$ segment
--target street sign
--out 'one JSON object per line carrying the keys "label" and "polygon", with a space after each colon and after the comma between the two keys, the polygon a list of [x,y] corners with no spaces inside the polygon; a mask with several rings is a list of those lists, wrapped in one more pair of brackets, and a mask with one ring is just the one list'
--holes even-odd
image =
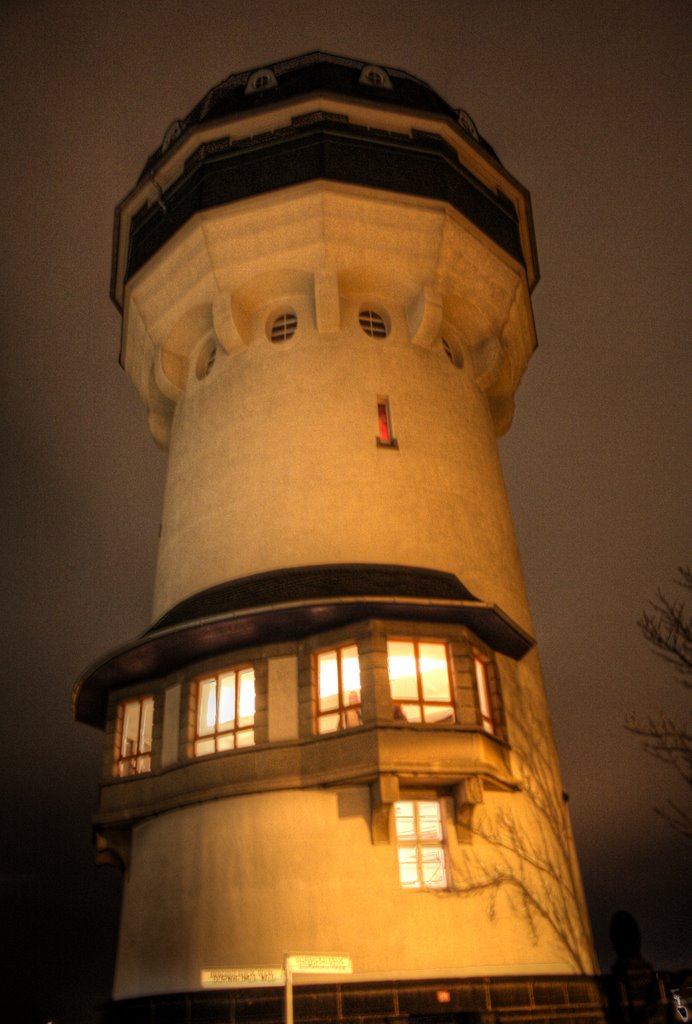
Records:
{"label": "street sign", "polygon": [[288,956],[286,960],[287,969],[294,973],[301,974],[351,974],[353,970],[351,958],[345,954],[319,954],[293,954]]}
{"label": "street sign", "polygon": [[244,968],[225,968],[205,969],[201,971],[201,983],[203,988],[237,988],[275,986],[283,985],[285,981],[285,973],[282,968],[264,967],[246,967]]}

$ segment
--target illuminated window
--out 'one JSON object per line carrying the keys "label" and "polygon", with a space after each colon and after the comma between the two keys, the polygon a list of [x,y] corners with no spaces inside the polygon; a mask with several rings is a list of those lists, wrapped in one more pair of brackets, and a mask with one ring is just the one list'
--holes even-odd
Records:
{"label": "illuminated window", "polygon": [[151,771],[152,726],[153,722],[154,700],[153,695],[122,702],[118,707],[115,753],[115,774],[121,778]]}
{"label": "illuminated window", "polygon": [[377,402],[377,415],[378,427],[377,442],[379,446],[392,447],[398,447],[397,442],[393,435],[389,402],[386,397],[378,397]]}
{"label": "illuminated window", "polygon": [[291,311],[287,311],[274,318],[271,322],[268,333],[270,342],[277,343],[285,341],[293,337],[297,328],[297,317],[295,313]]}
{"label": "illuminated window", "polygon": [[317,675],[317,732],[323,734],[362,725],[361,690],[358,650],[356,645],[350,645],[318,653],[316,657]]}
{"label": "illuminated window", "polygon": [[390,686],[395,719],[400,721],[434,723],[443,722],[453,722],[455,718],[452,697],[447,646],[443,643],[406,640],[388,640],[387,645]]}
{"label": "illuminated window", "polygon": [[440,805],[438,801],[420,800],[398,801],[394,804],[400,884],[405,889],[445,889],[449,886]]}
{"label": "illuminated window", "polygon": [[488,676],[488,669],[487,662],[482,659],[478,655],[474,655],[474,666],[476,685],[482,726],[485,731],[491,734],[495,734],[495,725],[493,717],[492,708],[491,695]]}
{"label": "illuminated window", "polygon": [[226,750],[251,746],[255,743],[254,731],[255,709],[255,677],[253,668],[244,668],[236,670],[226,670],[200,679],[197,683],[197,706],[194,754],[198,756]]}
{"label": "illuminated window", "polygon": [[359,323],[363,331],[370,336],[376,338],[384,338],[388,336],[389,332],[389,327],[387,322],[381,314],[371,309],[363,309],[359,314]]}

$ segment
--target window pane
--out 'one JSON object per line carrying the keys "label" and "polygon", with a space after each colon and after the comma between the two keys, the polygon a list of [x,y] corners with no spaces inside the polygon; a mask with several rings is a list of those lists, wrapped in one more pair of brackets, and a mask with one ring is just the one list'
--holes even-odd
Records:
{"label": "window pane", "polygon": [[[360,694],[361,686],[358,653],[357,646],[354,645],[341,649],[342,686],[344,693],[344,704],[348,705],[360,702]],[[348,699],[351,694],[357,699]]]}
{"label": "window pane", "polygon": [[235,735],[232,731],[219,734],[216,739],[216,750],[219,751],[234,749],[235,743]]}
{"label": "window pane", "polygon": [[236,733],[236,747],[248,747],[254,745],[254,729],[246,729]]}
{"label": "window pane", "polygon": [[214,732],[216,721],[216,680],[212,678],[201,681],[198,685],[198,711],[197,734],[200,736],[208,735]]}
{"label": "window pane", "polygon": [[414,808],[414,803],[411,801],[399,801],[394,804],[396,829],[397,838],[401,840],[415,840],[416,836]]}
{"label": "window pane", "polygon": [[335,650],[318,654],[318,675],[319,711],[327,711],[338,708],[338,676],[337,651]]}
{"label": "window pane", "polygon": [[415,846],[410,847],[399,847],[398,852],[400,883],[403,888],[420,888],[420,883],[418,873],[417,852]]}
{"label": "window pane", "polygon": [[147,697],[142,700],[141,705],[141,716],[139,746],[139,753],[146,753],[151,751],[152,743],[153,712],[154,708],[154,701],[153,697]]}
{"label": "window pane", "polygon": [[481,717],[483,726],[486,731],[490,733],[494,733],[494,726],[491,707],[486,663],[479,658],[474,658],[474,664]]}
{"label": "window pane", "polygon": [[128,702],[124,705],[121,750],[121,756],[129,756],[136,753],[139,735],[140,707],[139,701]]}
{"label": "window pane", "polygon": [[437,700],[450,701],[450,689],[446,649],[445,644],[419,643],[419,663],[424,700]]}
{"label": "window pane", "polygon": [[339,729],[340,721],[340,716],[338,712],[334,712],[319,717],[317,722],[319,734],[323,734],[337,731]]}
{"label": "window pane", "polygon": [[423,884],[428,887],[435,888],[445,888],[447,884],[445,861],[443,848],[439,847],[421,847],[421,867]]}
{"label": "window pane", "polygon": [[236,674],[233,672],[220,675],[219,680],[218,721],[217,723],[219,731],[227,731],[233,727],[235,720]]}
{"label": "window pane", "polygon": [[424,705],[424,718],[426,723],[437,723],[446,721],[450,722],[454,721],[454,714],[450,706],[430,705]]}
{"label": "window pane", "polygon": [[388,651],[388,667],[392,699],[418,699],[418,692],[416,676],[416,668],[413,642],[407,641],[388,641],[387,647]]}
{"label": "window pane", "polygon": [[208,739],[199,740],[195,742],[194,749],[195,755],[198,756],[209,754],[215,752],[215,741],[213,737]]}
{"label": "window pane", "polygon": [[239,674],[238,726],[250,726],[254,724],[255,711],[255,678],[253,669],[244,669]]}
{"label": "window pane", "polygon": [[400,720],[402,719],[409,722],[420,722],[422,721],[420,704],[411,704],[409,705],[395,705],[395,720]]}
{"label": "window pane", "polygon": [[442,841],[442,833],[440,809],[437,801],[417,801],[416,805],[418,813],[418,834],[421,839]]}

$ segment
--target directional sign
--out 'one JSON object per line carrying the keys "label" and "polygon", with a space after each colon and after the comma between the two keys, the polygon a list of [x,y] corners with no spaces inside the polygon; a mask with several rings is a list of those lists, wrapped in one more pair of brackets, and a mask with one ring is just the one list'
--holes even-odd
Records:
{"label": "directional sign", "polygon": [[287,968],[294,973],[317,974],[351,974],[353,970],[351,958],[345,954],[316,954],[295,954],[287,956]]}
{"label": "directional sign", "polygon": [[285,974],[283,968],[263,967],[247,967],[245,968],[224,968],[206,969],[201,971],[201,983],[203,988],[234,988],[259,987],[283,985],[285,981]]}

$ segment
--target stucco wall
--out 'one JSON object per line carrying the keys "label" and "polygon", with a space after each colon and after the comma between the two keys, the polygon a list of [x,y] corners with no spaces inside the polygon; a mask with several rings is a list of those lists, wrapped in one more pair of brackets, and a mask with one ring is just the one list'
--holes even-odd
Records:
{"label": "stucco wall", "polygon": [[[269,793],[212,802],[164,814],[134,828],[131,868],[125,885],[114,996],[119,999],[152,992],[193,990],[200,987],[200,970],[211,967],[280,966],[286,952],[342,952],[352,955],[355,980],[444,976],[448,974],[569,973],[574,969],[546,929],[533,941],[527,923],[501,894],[496,901],[494,920],[489,919],[486,893],[466,897],[454,892],[406,892],[399,885],[396,844],[372,845],[369,826],[369,789],[356,787],[339,790]],[[455,834],[448,817],[446,827],[450,863],[460,885],[466,879]],[[489,797],[495,804],[512,798],[495,793]]]}

